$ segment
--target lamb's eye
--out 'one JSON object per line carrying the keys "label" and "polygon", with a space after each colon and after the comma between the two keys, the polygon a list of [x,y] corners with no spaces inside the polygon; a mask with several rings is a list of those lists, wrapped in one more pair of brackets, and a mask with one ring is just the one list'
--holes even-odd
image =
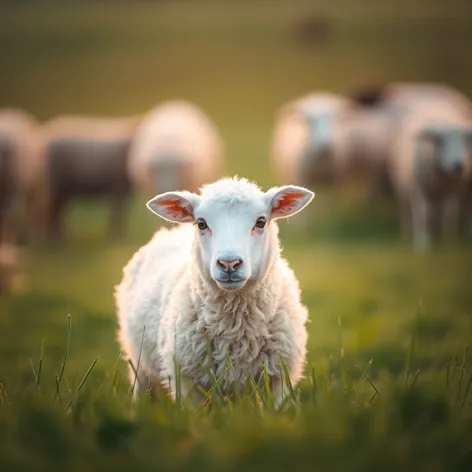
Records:
{"label": "lamb's eye", "polygon": [[263,229],[266,224],[266,218],[264,217],[260,217],[256,222],[255,226],[258,228]]}
{"label": "lamb's eye", "polygon": [[200,218],[197,221],[197,225],[199,229],[199,230],[203,231],[208,228],[207,224],[204,219]]}

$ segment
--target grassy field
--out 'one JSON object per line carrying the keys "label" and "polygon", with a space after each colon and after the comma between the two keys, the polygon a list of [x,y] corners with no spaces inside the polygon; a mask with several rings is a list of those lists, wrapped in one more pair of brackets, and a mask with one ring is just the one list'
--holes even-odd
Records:
{"label": "grassy field", "polygon": [[[69,243],[65,248],[26,252],[30,292],[0,297],[0,470],[245,470],[373,470],[458,471],[472,468],[472,371],[467,347],[472,339],[472,247],[447,245],[420,256],[398,240],[396,212],[390,201],[364,208],[349,196],[316,189],[317,195],[310,209],[311,225],[305,232],[286,222],[280,226],[284,252],[300,279],[304,300],[310,309],[308,377],[289,400],[284,413],[272,413],[268,392],[251,390],[245,398],[230,405],[213,389],[208,406],[174,405],[164,398],[155,406],[143,399],[135,410],[131,407],[125,363],[119,359],[112,287],[121,279],[121,269],[137,248],[149,239],[156,222],[140,200],[130,204],[126,242],[115,246],[105,239],[108,216],[105,202],[75,202],[67,217]],[[143,112],[159,101],[175,96],[190,99],[204,108],[219,125],[228,150],[227,174],[239,173],[265,186],[275,184],[268,165],[268,147],[275,109],[285,101],[316,88],[345,92],[365,80],[445,80],[472,96],[472,7],[465,1],[376,2],[372,0],[323,2],[258,0],[253,2],[84,2],[59,6],[45,2],[1,2],[0,7],[0,106],[21,106],[43,120],[62,113],[117,115]],[[297,22],[311,14],[326,14],[331,21],[328,35],[323,42],[310,42],[297,34]],[[61,383],[57,384],[66,351],[67,360]],[[72,324],[69,345],[68,315]]]}

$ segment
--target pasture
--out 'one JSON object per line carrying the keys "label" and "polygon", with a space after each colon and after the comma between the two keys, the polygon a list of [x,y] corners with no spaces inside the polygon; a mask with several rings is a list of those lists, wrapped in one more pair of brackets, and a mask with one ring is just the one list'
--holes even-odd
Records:
{"label": "pasture", "polygon": [[[307,377],[280,415],[270,411],[270,393],[251,387],[247,397],[234,405],[219,396],[217,387],[209,395],[212,404],[199,408],[174,405],[164,398],[154,406],[143,399],[136,410],[131,409],[126,364],[118,358],[113,288],[132,253],[149,238],[158,223],[137,197],[129,206],[126,240],[118,245],[106,240],[108,217],[106,202],[75,201],[67,215],[67,245],[54,249],[26,250],[30,291],[0,297],[0,470],[220,470],[405,470],[452,471],[472,467],[472,372],[468,347],[472,339],[472,246],[446,244],[420,256],[398,238],[397,208],[387,200],[363,207],[353,195],[314,188],[316,196],[310,208],[310,226],[302,232],[293,222],[280,223],[284,253],[297,275],[310,313]],[[268,154],[274,111],[286,101],[316,88],[345,93],[365,80],[443,80],[472,96],[472,7],[465,1],[374,2],[370,0],[321,2],[258,0],[254,2],[87,2],[62,4],[43,2],[6,2],[0,5],[0,107],[19,106],[44,119],[68,113],[116,116],[143,112],[163,99],[182,96],[201,106],[219,126],[227,147],[227,174],[241,174],[266,187],[275,183],[269,167]],[[326,37],[316,42],[298,33],[297,22],[313,13],[327,15],[330,20]],[[61,378],[65,352],[68,360]]]}

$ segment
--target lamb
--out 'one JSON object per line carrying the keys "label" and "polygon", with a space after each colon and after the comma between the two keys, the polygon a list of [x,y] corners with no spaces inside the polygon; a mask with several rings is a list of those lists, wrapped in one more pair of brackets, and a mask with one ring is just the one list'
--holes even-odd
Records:
{"label": "lamb", "polygon": [[450,103],[438,101],[429,105],[418,106],[406,116],[400,130],[397,146],[392,160],[389,165],[400,207],[402,232],[405,236],[412,233],[415,249],[424,250],[438,237],[441,226],[441,218],[443,218],[443,229],[448,227],[455,231],[457,210],[461,191],[471,171],[472,160],[470,144],[472,133],[472,122],[464,118],[463,112]]}
{"label": "lamb", "polygon": [[128,169],[131,180],[137,192],[149,198],[157,193],[163,193],[175,188],[190,191],[196,191],[199,186],[216,178],[221,174],[224,157],[224,148],[222,139],[214,123],[195,104],[182,100],[169,100],[155,107],[144,117],[136,133],[135,139],[131,147]]}
{"label": "lamb", "polygon": [[[237,176],[219,180],[201,187],[199,194],[183,191],[160,194],[146,203],[149,209],[163,219],[182,224],[177,228],[161,228],[145,246],[138,250],[123,270],[123,280],[114,288],[119,327],[118,338],[124,351],[137,370],[138,388],[134,393],[142,392],[149,379],[151,391],[160,385],[169,387],[172,398],[176,396],[175,358],[181,366],[183,396],[190,395],[192,385],[210,389],[210,380],[199,363],[207,364],[207,341],[211,343],[212,350],[211,365],[223,391],[229,394],[238,390],[250,375],[257,379],[265,365],[270,378],[276,405],[280,405],[285,391],[279,363],[281,355],[287,364],[292,385],[296,385],[302,376],[306,354],[308,310],[301,302],[299,284],[288,264],[282,257],[278,237],[277,220],[298,213],[310,203],[315,195],[309,189],[291,185],[272,188],[265,193],[253,183]],[[233,364],[231,369],[224,373],[228,353]],[[136,374],[130,369],[131,381]]]}
{"label": "lamb", "polygon": [[51,120],[43,125],[41,132],[41,150],[43,157],[49,202],[48,229],[48,238],[55,243],[62,241],[63,235],[61,220],[65,206],[75,197],[110,197],[111,211],[110,234],[113,241],[118,241],[123,238],[125,205],[132,190],[127,171],[128,154],[134,134],[139,122],[139,117],[110,118],[66,115]]}
{"label": "lamb", "polygon": [[280,183],[292,182],[309,187],[314,184],[333,184],[335,175],[334,149],[336,145],[336,133],[340,113],[351,104],[349,100],[339,95],[323,91],[308,94],[285,105],[277,112],[271,145],[271,159],[273,171]]}

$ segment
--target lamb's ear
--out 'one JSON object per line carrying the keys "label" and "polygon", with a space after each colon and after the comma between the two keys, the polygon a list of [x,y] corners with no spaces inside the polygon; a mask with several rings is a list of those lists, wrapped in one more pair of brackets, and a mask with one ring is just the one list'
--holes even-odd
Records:
{"label": "lamb's ear", "polygon": [[198,201],[198,196],[190,192],[184,191],[178,192],[167,192],[159,195],[148,201],[146,205],[151,211],[167,221],[182,223],[194,221],[194,210],[195,206]]}
{"label": "lamb's ear", "polygon": [[285,218],[293,215],[299,212],[309,204],[316,194],[305,188],[291,185],[286,186],[273,188],[266,192],[266,197],[270,205],[271,218],[274,219]]}

